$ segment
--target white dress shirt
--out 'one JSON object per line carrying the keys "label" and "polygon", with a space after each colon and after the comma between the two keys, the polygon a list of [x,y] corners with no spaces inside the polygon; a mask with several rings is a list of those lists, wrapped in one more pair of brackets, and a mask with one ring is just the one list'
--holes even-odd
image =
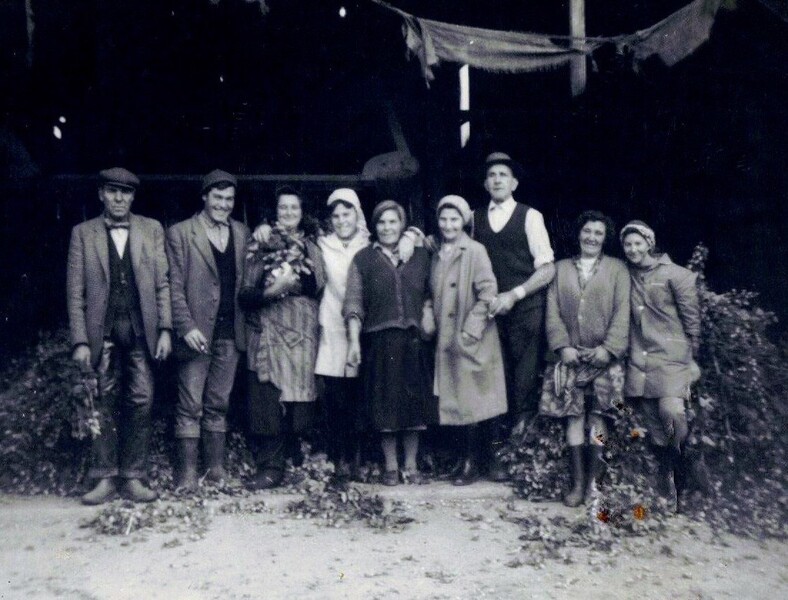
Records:
{"label": "white dress shirt", "polygon": [[123,258],[129,235],[129,229],[117,227],[109,229],[110,238],[111,238],[120,258]]}

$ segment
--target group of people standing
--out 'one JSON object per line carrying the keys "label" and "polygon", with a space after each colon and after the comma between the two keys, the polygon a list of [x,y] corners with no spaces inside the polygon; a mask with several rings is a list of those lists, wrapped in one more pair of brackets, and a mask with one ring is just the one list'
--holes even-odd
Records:
{"label": "group of people standing", "polygon": [[[313,426],[317,404],[323,409],[328,453],[340,476],[351,477],[358,464],[360,432],[377,435],[384,458],[382,484],[422,483],[417,461],[420,433],[433,424],[453,428],[460,445],[449,480],[464,486],[484,475],[497,482],[509,478],[499,452],[510,432],[537,414],[565,419],[573,484],[564,502],[575,507],[591,494],[605,467],[601,456],[611,420],[628,401],[643,415],[650,440],[660,459],[660,490],[676,495],[687,428],[684,406],[691,382],[699,375],[694,360],[699,338],[699,311],[694,275],[656,251],[654,232],[644,223],[632,220],[619,234],[628,265],[603,251],[616,238],[612,221],[597,211],[584,212],[577,221],[578,255],[556,263],[541,213],[513,199],[523,170],[506,153],[487,156],[483,178],[490,202],[473,212],[464,198],[448,194],[436,204],[437,235],[428,237],[408,223],[404,207],[390,199],[373,209],[369,229],[357,194],[349,188],[336,189],[326,200],[330,226],[321,229],[294,188],[278,188],[273,214],[253,232],[231,217],[237,183],[235,176],[217,169],[202,179],[203,210],[166,233],[157,222],[129,213],[139,179],[124,169],[102,170],[99,193],[104,215],[74,227],[68,261],[68,304],[75,361],[99,374],[100,433],[94,440],[90,476],[98,482],[82,499],[86,504],[101,504],[119,493],[138,502],[157,497],[143,482],[152,393],[151,360],[164,360],[173,349],[179,366],[175,432],[178,450],[175,486],[187,490],[197,489],[200,440],[207,479],[222,481],[227,409],[239,359],[245,354],[247,381],[247,424],[258,467],[249,487],[263,490],[280,485],[293,443]],[[547,355],[541,391],[536,385]]]}

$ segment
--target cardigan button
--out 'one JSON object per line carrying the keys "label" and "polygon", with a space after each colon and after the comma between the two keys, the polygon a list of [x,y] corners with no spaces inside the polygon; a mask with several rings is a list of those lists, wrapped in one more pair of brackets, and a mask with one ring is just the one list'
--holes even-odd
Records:
{"label": "cardigan button", "polygon": [[450,287],[455,288],[457,286],[456,282],[451,282],[450,285]]}

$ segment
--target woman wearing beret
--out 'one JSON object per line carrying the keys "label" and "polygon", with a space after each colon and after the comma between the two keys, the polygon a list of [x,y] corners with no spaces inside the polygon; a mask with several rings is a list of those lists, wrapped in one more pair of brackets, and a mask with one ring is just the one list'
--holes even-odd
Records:
{"label": "woman wearing beret", "polygon": [[631,323],[628,366],[625,393],[632,398],[636,410],[644,421],[659,463],[658,488],[660,494],[673,500],[684,485],[682,458],[688,427],[685,407],[691,384],[699,378],[700,372],[695,360],[700,341],[700,312],[695,273],[673,263],[667,254],[658,253],[655,249],[655,232],[643,221],[631,221],[622,230],[620,236],[631,274]]}
{"label": "woman wearing beret", "polygon": [[362,249],[368,246],[370,236],[358,196],[352,189],[340,188],[330,193],[327,202],[330,213],[331,232],[318,238],[318,244],[323,255],[326,273],[326,284],[319,308],[320,336],[315,373],[322,378],[323,390],[321,401],[325,415],[328,457],[334,464],[338,475],[345,477],[351,475],[351,465],[356,461],[357,447],[357,405],[359,401],[357,370],[347,366],[348,337],[346,324],[341,312],[345,296],[349,269],[354,256]]}
{"label": "woman wearing beret", "polygon": [[440,249],[432,257],[430,280],[437,328],[435,363],[434,393],[439,399],[439,423],[458,428],[463,439],[461,460],[452,475],[454,485],[469,485],[479,477],[478,424],[506,412],[506,388],[500,342],[495,321],[490,315],[489,305],[497,295],[497,285],[485,247],[470,238],[465,230],[472,216],[472,210],[461,196],[449,195],[440,200],[437,207],[438,224],[440,232]]}
{"label": "woman wearing beret", "polygon": [[276,192],[276,221],[265,244],[253,240],[247,255],[242,288],[239,293],[239,303],[247,316],[248,416],[250,433],[255,437],[258,472],[249,487],[253,489],[264,489],[278,486],[282,481],[285,464],[285,446],[311,427],[316,390],[314,370],[318,344],[318,298],[325,282],[323,263],[316,241],[317,229],[316,223],[305,218],[302,197],[293,189],[286,186]]}
{"label": "woman wearing beret", "polygon": [[[590,499],[604,470],[603,452],[608,430],[606,418],[615,416],[623,401],[624,371],[620,361],[628,346],[630,293],[630,278],[626,265],[620,260],[606,255],[603,250],[615,235],[612,219],[597,211],[586,211],[577,218],[575,228],[579,249],[577,256],[557,261],[556,276],[547,290],[546,329],[549,347],[552,352],[545,374],[540,402],[540,415],[566,419],[566,440],[569,447],[572,488],[564,497],[564,504],[574,507]],[[588,439],[588,469],[584,455],[584,441]]]}
{"label": "woman wearing beret", "polygon": [[[416,463],[420,432],[432,420],[428,368],[422,336],[434,334],[434,317],[428,296],[430,259],[428,252],[422,248],[416,248],[411,259],[404,263],[399,255],[398,244],[406,225],[405,210],[393,200],[385,200],[374,208],[372,219],[376,242],[355,254],[349,272],[343,310],[349,333],[348,364],[350,368],[361,366],[364,414],[371,428],[381,433],[381,443],[385,461],[384,485],[398,485],[400,474],[405,482],[420,483],[421,479]],[[401,434],[404,451],[404,469],[399,471],[397,438]]]}

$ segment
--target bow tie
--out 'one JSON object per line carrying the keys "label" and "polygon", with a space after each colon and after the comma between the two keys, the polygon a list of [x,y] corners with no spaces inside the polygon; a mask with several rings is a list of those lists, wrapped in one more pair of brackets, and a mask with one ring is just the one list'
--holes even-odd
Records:
{"label": "bow tie", "polygon": [[115,222],[106,220],[105,222],[108,230],[117,229],[129,229],[129,222]]}

